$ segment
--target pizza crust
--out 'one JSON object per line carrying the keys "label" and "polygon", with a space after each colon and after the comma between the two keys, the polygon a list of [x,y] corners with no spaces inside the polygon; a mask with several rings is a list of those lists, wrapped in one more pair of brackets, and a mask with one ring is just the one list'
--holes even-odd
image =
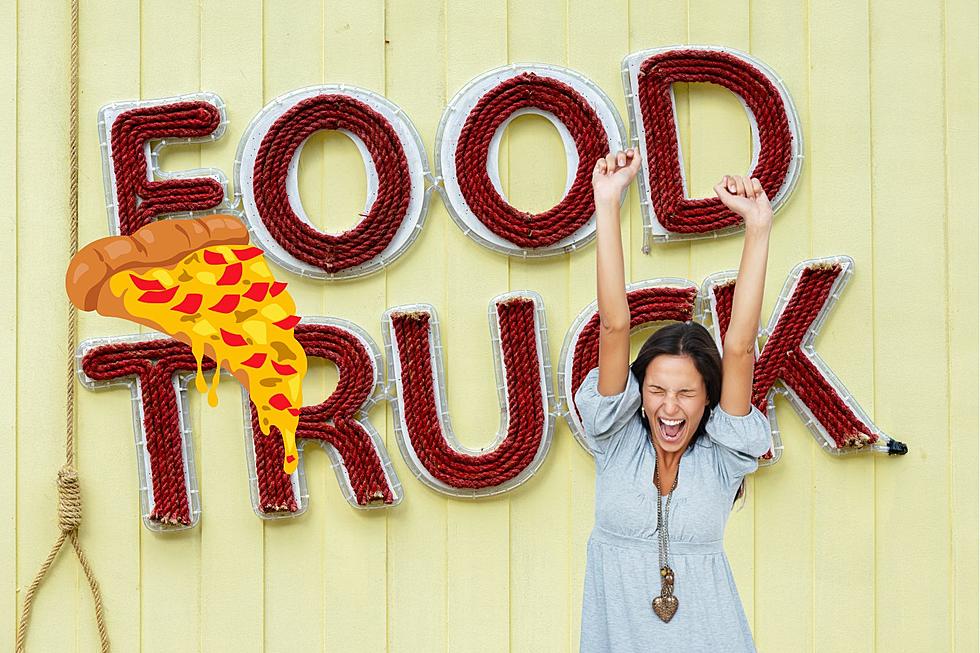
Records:
{"label": "pizza crust", "polygon": [[70,300],[79,310],[90,311],[95,310],[104,316],[125,317],[125,312],[120,316],[121,302],[107,291],[109,279],[116,273],[123,270],[141,271],[154,267],[170,267],[200,248],[218,245],[245,245],[249,243],[249,232],[239,219],[230,215],[215,214],[191,219],[166,219],[148,224],[129,236],[114,236],[93,241],[77,253],[70,262],[66,275],[66,289]]}

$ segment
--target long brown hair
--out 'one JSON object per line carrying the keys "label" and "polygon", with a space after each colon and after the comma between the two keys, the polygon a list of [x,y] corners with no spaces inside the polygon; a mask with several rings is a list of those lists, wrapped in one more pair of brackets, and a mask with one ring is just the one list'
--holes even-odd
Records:
{"label": "long brown hair", "polygon": [[[703,325],[692,321],[673,323],[662,327],[647,338],[630,367],[632,373],[642,389],[647,367],[654,358],[662,354],[686,356],[690,358],[705,384],[708,397],[708,404],[689,446],[693,446],[705,433],[705,428],[712,412],[720,403],[722,380],[722,360],[713,337]],[[647,436],[652,436],[648,419],[640,419]],[[733,505],[744,493],[744,477],[733,501]]]}

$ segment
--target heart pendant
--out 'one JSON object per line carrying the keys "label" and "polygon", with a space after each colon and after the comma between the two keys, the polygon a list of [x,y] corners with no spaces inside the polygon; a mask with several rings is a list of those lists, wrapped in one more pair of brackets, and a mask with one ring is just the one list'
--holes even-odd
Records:
{"label": "heart pendant", "polygon": [[669,622],[676,612],[678,607],[678,600],[676,596],[670,595],[665,596],[658,596],[653,599],[652,608],[660,619],[665,622]]}
{"label": "heart pendant", "polygon": [[653,599],[652,606],[654,611],[662,621],[669,622],[676,612],[679,602],[677,598],[673,594],[674,583],[675,579],[673,571],[669,566],[665,566],[661,570],[662,581],[661,586],[661,595]]}

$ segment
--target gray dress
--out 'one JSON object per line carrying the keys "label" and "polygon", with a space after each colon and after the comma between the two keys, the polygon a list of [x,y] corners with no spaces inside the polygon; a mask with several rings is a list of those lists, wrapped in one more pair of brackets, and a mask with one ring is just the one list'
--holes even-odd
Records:
{"label": "gray dress", "polygon": [[[724,530],[740,481],[758,468],[758,459],[773,445],[768,420],[755,406],[746,416],[732,416],[717,406],[711,413],[704,435],[686,449],[679,464],[677,485],[671,500],[668,528],[669,540],[668,563],[675,573],[674,593],[680,604],[671,622],[662,622],[652,609],[652,599],[660,594],[659,545],[656,525],[658,492],[652,480],[657,452],[642,426],[640,386],[631,372],[623,394],[602,397],[597,391],[598,367],[589,372],[574,397],[596,465],[595,524],[588,542],[580,643],[580,653],[626,653],[743,652],[756,650],[723,546]],[[666,495],[660,499],[666,508]]]}

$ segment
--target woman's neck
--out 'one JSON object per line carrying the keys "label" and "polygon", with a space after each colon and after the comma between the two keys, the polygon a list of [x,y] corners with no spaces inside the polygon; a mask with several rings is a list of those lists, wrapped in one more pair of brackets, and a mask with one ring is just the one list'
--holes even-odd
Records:
{"label": "woman's neck", "polygon": [[686,449],[677,451],[666,451],[655,443],[656,452],[659,469],[664,470],[676,470],[683,454]]}
{"label": "woman's neck", "polygon": [[664,495],[669,494],[677,477],[680,461],[685,450],[667,452],[654,442],[657,459],[656,468],[660,483],[660,492]]}

